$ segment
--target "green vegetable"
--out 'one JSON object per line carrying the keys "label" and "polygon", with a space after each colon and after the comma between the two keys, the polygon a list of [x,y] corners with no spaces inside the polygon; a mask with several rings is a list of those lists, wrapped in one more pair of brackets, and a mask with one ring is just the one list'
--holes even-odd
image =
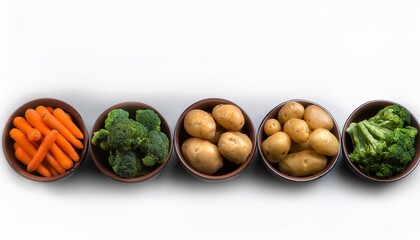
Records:
{"label": "green vegetable", "polygon": [[354,163],[364,172],[369,175],[381,178],[387,178],[400,173],[405,169],[412,159],[415,153],[415,139],[418,132],[417,129],[408,125],[411,118],[409,112],[404,108],[394,105],[389,105],[378,112],[375,116],[357,123],[351,123],[346,131],[351,137],[353,145],[353,150],[349,155],[350,160]]}
{"label": "green vegetable", "polygon": [[160,129],[161,120],[156,113],[150,110],[142,110],[140,109],[136,111],[136,117],[139,121],[129,118],[129,113],[122,109],[114,109],[108,113],[104,128],[99,130],[94,133],[91,140],[93,145],[98,145],[104,150],[109,151],[109,157],[108,161],[114,172],[118,175],[125,178],[131,178],[144,175],[150,172],[165,161],[169,151],[169,139]]}
{"label": "green vegetable", "polygon": [[162,164],[166,158],[168,154],[169,146],[169,140],[167,136],[163,133],[159,131],[151,130],[148,134],[147,138],[141,143],[140,148],[145,154],[144,158],[142,160],[143,164],[147,166],[153,166],[156,164]]}
{"label": "green vegetable", "polygon": [[160,131],[160,127],[161,121],[159,117],[153,110],[147,109],[140,109],[136,111],[136,121],[140,123],[146,127],[149,131],[155,130],[156,131]]}

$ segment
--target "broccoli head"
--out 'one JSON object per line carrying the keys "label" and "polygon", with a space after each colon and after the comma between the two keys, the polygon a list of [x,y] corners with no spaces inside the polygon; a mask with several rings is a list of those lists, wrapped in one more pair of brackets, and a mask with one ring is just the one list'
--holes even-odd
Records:
{"label": "broccoli head", "polygon": [[121,177],[126,178],[131,178],[145,175],[151,172],[153,169],[143,164],[140,155],[135,151],[121,152],[117,151],[113,152],[111,150],[109,157],[109,163],[115,173]]}
{"label": "broccoli head", "polygon": [[140,123],[146,127],[149,131],[156,130],[154,131],[158,131],[162,130],[160,128],[161,121],[158,115],[153,110],[149,109],[140,109],[136,111],[136,121]]}
{"label": "broccoli head", "polygon": [[409,124],[411,120],[411,116],[407,109],[404,108],[394,104],[393,105],[389,105],[380,110],[377,114],[369,119],[370,122],[378,126],[383,127],[390,129],[400,128],[407,124]]}
{"label": "broccoli head", "polygon": [[122,109],[113,109],[107,114],[107,118],[105,120],[105,129],[109,131],[111,130],[111,129],[116,123],[128,120],[129,118],[129,113],[126,111]]}
{"label": "broccoli head", "polygon": [[109,147],[107,142],[107,138],[109,134],[109,131],[105,129],[101,129],[95,132],[94,133],[92,138],[91,141],[93,145],[98,145],[98,143],[103,150],[108,150]]}
{"label": "broccoli head", "polygon": [[141,124],[131,119],[126,120],[118,122],[109,130],[109,134],[107,138],[108,142],[109,148],[114,149],[120,151],[128,151],[133,150],[139,147],[140,143],[146,138],[147,134],[147,129]]}
{"label": "broccoli head", "polygon": [[142,160],[143,164],[147,166],[153,166],[156,164],[162,164],[168,155],[169,145],[169,140],[167,136],[163,132],[152,130],[148,134],[144,141],[141,143],[140,148],[145,154]]}

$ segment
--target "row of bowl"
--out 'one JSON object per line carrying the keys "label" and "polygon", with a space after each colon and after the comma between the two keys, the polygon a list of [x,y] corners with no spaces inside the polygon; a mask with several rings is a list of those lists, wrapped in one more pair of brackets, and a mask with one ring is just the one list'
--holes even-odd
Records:
{"label": "row of bowl", "polygon": [[[261,157],[262,162],[268,171],[276,177],[293,181],[301,182],[314,180],[323,176],[333,169],[342,153],[349,168],[358,176],[364,179],[379,182],[391,182],[401,179],[411,173],[419,163],[420,157],[420,139],[417,135],[415,144],[416,152],[414,158],[403,172],[388,178],[379,178],[367,175],[358,168],[349,158],[349,154],[353,149],[351,139],[345,130],[350,124],[372,116],[381,109],[386,106],[397,103],[385,100],[375,100],[363,104],[353,111],[347,120],[341,132],[332,114],[320,104],[302,99],[295,99],[281,103],[272,109],[264,118],[256,131],[249,116],[240,106],[226,99],[214,98],[204,99],[190,105],[180,116],[174,130],[174,137],[171,133],[171,128],[161,113],[150,105],[138,102],[125,102],[114,105],[105,110],[96,120],[89,134],[82,117],[75,108],[63,101],[51,98],[43,98],[30,101],[22,105],[11,114],[4,128],[2,145],[5,156],[10,166],[22,176],[35,181],[48,182],[66,179],[74,174],[90,153],[95,164],[102,173],[111,178],[123,182],[142,182],[154,178],[165,168],[174,150],[178,159],[187,172],[200,179],[212,181],[229,179],[238,175],[248,166],[258,150]],[[268,119],[277,118],[279,110],[289,101],[296,101],[306,108],[309,104],[317,106],[329,114],[334,124],[330,132],[337,138],[339,145],[339,151],[335,154],[327,157],[327,165],[317,173],[302,177],[291,176],[279,170],[277,166],[268,160],[262,150],[262,142],[268,137],[263,128]],[[84,148],[77,150],[81,160],[76,162],[72,168],[64,174],[46,178],[34,172],[30,173],[26,170],[26,166],[16,159],[13,146],[14,142],[9,135],[10,130],[14,128],[13,119],[18,116],[23,116],[27,109],[34,108],[41,105],[64,109],[70,115],[76,124],[86,136],[83,140]],[[115,174],[108,162],[108,152],[103,150],[98,146],[93,145],[90,140],[95,132],[104,127],[104,121],[111,110],[119,108],[124,109],[134,116],[136,109],[150,109],[156,112],[161,119],[161,128],[170,141],[169,152],[165,162],[151,172],[143,176],[131,178],[123,178]],[[227,164],[213,174],[208,174],[198,171],[190,165],[183,155],[181,147],[182,143],[191,136],[185,131],[183,124],[187,113],[194,109],[200,109],[210,113],[213,108],[220,104],[232,104],[240,109],[245,119],[241,132],[248,136],[252,143],[252,149],[245,161],[239,165]],[[412,113],[411,126],[420,130],[419,124]]]}

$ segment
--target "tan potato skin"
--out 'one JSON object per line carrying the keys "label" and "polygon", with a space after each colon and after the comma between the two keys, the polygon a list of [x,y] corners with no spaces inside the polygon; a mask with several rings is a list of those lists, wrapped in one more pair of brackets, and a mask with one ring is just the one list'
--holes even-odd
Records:
{"label": "tan potato skin", "polygon": [[304,109],[303,105],[295,101],[289,101],[282,106],[278,113],[278,119],[279,121],[282,125],[290,119],[295,118],[301,119],[302,118],[304,113]]}
{"label": "tan potato skin", "polygon": [[325,129],[321,128],[315,130],[310,134],[309,139],[309,143],[315,151],[328,156],[333,156],[337,154],[339,150],[339,143],[336,137],[329,131]]}
{"label": "tan potato skin", "polygon": [[309,143],[309,141],[307,141],[304,143],[297,143],[292,141],[291,146],[289,152],[289,153],[293,153],[298,152],[305,150],[313,150],[312,146]]}
{"label": "tan potato skin", "polygon": [[314,130],[319,128],[323,128],[329,130],[333,128],[334,123],[330,115],[325,111],[321,108],[315,105],[310,105],[305,109],[304,113],[303,118],[307,123],[309,127],[310,130]]}
{"label": "tan potato skin", "polygon": [[286,157],[288,153],[291,146],[291,141],[290,136],[283,132],[276,132],[263,141],[261,146],[262,148],[263,153],[267,160],[272,163],[276,163],[279,162]]}
{"label": "tan potato skin", "polygon": [[226,130],[218,124],[215,125],[217,125],[216,127],[216,131],[213,137],[214,138],[209,139],[210,142],[216,145],[217,145],[221,135],[225,132],[228,130]]}
{"label": "tan potato skin", "polygon": [[284,124],[283,129],[284,132],[287,133],[292,140],[297,143],[304,143],[308,140],[310,133],[310,132],[309,128],[307,124],[304,120],[295,118],[291,118],[293,119],[290,119]]}
{"label": "tan potato skin", "polygon": [[264,124],[263,129],[265,134],[269,136],[270,136],[277,132],[281,131],[281,126],[280,122],[276,119],[268,119]]}
{"label": "tan potato skin", "polygon": [[216,123],[210,113],[204,111],[199,109],[193,109],[187,113],[184,119],[184,128],[188,134],[189,134],[194,137],[205,139],[211,139],[214,137],[216,130]]}
{"label": "tan potato skin", "polygon": [[279,162],[279,170],[282,172],[291,176],[299,177],[303,177],[311,175],[316,173],[320,171],[326,167],[327,163],[327,157],[324,155],[317,152],[313,150],[305,150],[300,152],[288,154],[284,159]]}
{"label": "tan potato skin", "polygon": [[183,156],[190,165],[199,172],[207,174],[212,175],[218,171],[223,165],[223,158],[218,149],[217,146],[211,143],[207,140],[196,138],[190,138],[183,142],[181,147]]}
{"label": "tan potato skin", "polygon": [[241,130],[245,122],[245,118],[244,117],[241,110],[239,108],[232,104],[220,104],[216,106],[215,106],[212,111],[212,115],[215,121],[227,130],[233,131],[237,131]]}
{"label": "tan potato skin", "polygon": [[218,142],[218,146],[219,150],[224,157],[231,162],[239,165],[245,162],[252,150],[252,142],[247,135],[240,132],[233,131],[229,131],[222,134]]}

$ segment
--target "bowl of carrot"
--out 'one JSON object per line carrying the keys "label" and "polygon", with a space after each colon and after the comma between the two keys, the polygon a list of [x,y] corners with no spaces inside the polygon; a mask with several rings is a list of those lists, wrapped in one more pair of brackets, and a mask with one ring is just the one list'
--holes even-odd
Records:
{"label": "bowl of carrot", "polygon": [[10,116],[7,121],[3,131],[3,151],[10,166],[20,175],[31,180],[42,182],[48,182],[62,180],[67,178],[74,174],[79,166],[83,163],[88,151],[88,143],[89,139],[87,129],[82,118],[75,108],[63,101],[51,98],[40,98],[25,103],[15,110]]}

